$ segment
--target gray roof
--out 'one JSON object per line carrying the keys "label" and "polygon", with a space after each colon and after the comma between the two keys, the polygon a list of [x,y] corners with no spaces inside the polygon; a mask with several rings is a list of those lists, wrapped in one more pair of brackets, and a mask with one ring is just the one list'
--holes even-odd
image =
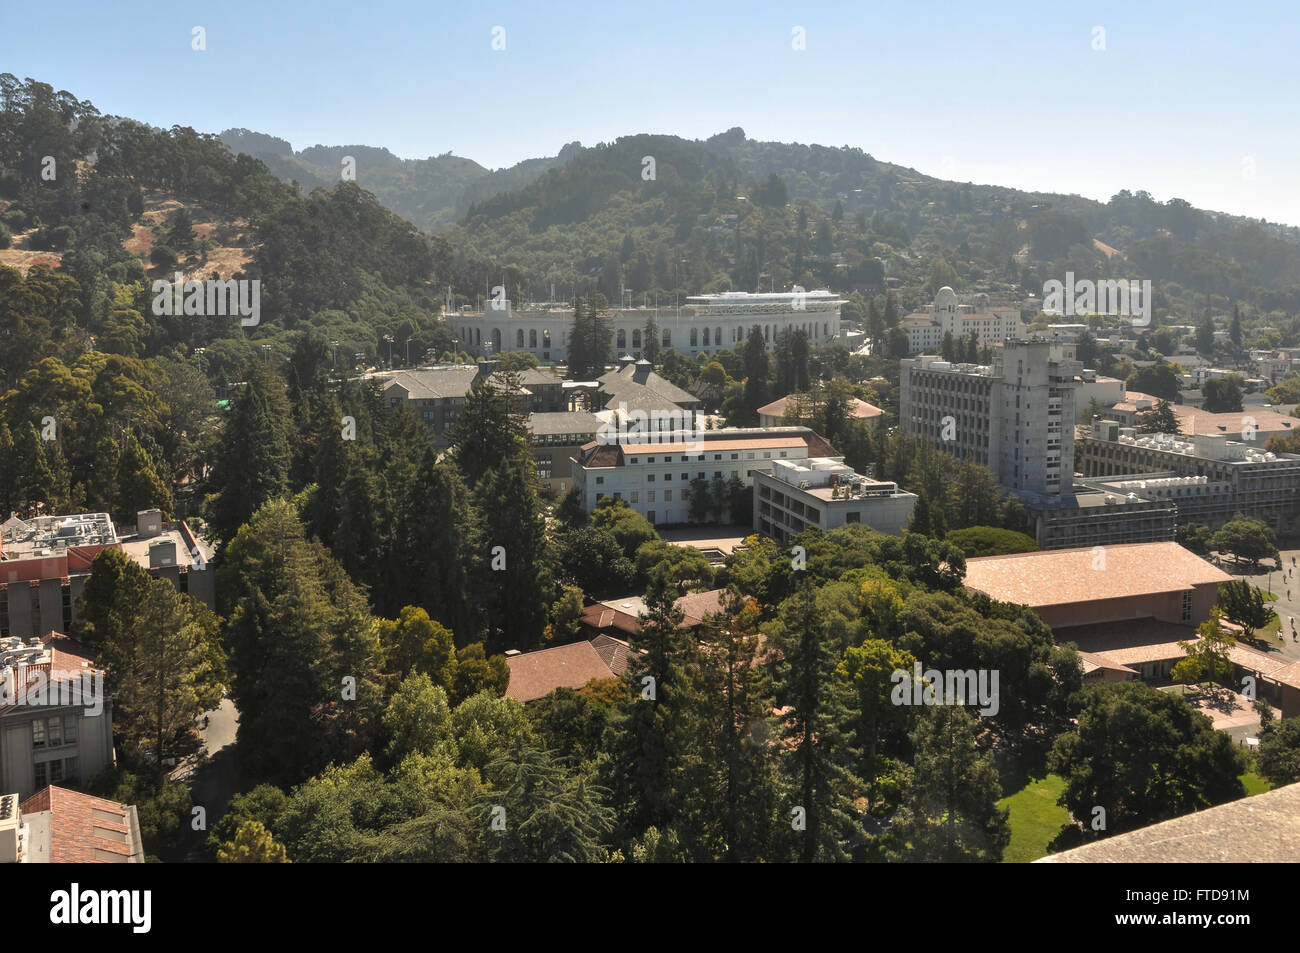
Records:
{"label": "gray roof", "polygon": [[516,371],[523,386],[527,387],[546,384],[559,385],[563,383],[563,379],[551,372],[541,368],[531,368],[523,370]]}
{"label": "gray roof", "polygon": [[387,391],[395,385],[400,385],[408,392],[410,399],[436,399],[466,396],[480,369],[475,365],[459,365],[450,367],[420,369],[401,372],[383,385],[383,391]]}
{"label": "gray roof", "polygon": [[1300,783],[1294,783],[1271,791],[1203,810],[1042,858],[1038,863],[1099,863],[1158,862],[1174,863],[1253,862],[1300,861]]}
{"label": "gray roof", "polygon": [[639,404],[650,404],[663,409],[670,409],[672,405],[693,405],[699,402],[699,398],[673,384],[653,371],[646,373],[642,364],[641,373],[646,374],[643,384],[633,379],[638,365],[630,364],[621,369],[609,372],[601,376],[602,391],[614,395],[607,406],[616,405],[619,400],[624,400],[631,406],[634,400]]}
{"label": "gray roof", "polygon": [[531,413],[528,418],[528,430],[535,435],[566,434],[594,434],[601,426],[601,420],[589,412],[581,411],[572,412],[565,411],[561,412]]}

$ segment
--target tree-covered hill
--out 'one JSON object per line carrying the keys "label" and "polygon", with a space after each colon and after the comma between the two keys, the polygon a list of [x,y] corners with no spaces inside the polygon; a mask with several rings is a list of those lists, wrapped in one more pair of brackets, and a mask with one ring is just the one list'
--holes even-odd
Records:
{"label": "tree-covered hill", "polygon": [[345,160],[350,157],[356,183],[374,194],[388,208],[431,235],[447,227],[464,214],[472,203],[505,191],[520,189],[548,170],[561,165],[582,148],[577,142],[564,147],[557,156],[525,160],[508,168],[492,171],[469,159],[448,154],[404,161],[384,148],[361,145],[331,146],[315,145],[295,153],[286,140],[244,129],[228,129],[218,136],[235,154],[243,153],[262,160],[274,175],[287,182],[296,182],[306,194],[316,187],[333,188],[342,178]]}

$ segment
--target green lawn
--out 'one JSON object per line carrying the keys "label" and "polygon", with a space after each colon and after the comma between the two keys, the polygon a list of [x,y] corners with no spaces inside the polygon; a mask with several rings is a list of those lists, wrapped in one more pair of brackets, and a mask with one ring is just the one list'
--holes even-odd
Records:
{"label": "green lawn", "polygon": [[1268,781],[1261,777],[1253,769],[1240,776],[1240,780],[1245,788],[1247,796],[1251,796],[1265,792],[1271,789],[1271,785]]}
{"label": "green lawn", "polygon": [[1032,780],[1019,791],[999,801],[999,806],[1010,809],[1011,840],[1004,854],[1003,862],[1020,863],[1033,861],[1048,854],[1047,845],[1069,820],[1067,809],[1055,803],[1065,788],[1064,778],[1049,773],[1045,778]]}
{"label": "green lawn", "polygon": [[[1010,809],[1009,821],[1013,835],[1003,857],[1003,863],[1027,863],[1048,855],[1047,845],[1068,821],[1068,811],[1055,803],[1066,785],[1063,778],[1049,773],[1045,778],[1032,780],[1018,792],[1000,800],[997,805]],[[1271,790],[1270,784],[1251,769],[1239,777],[1249,797]]]}

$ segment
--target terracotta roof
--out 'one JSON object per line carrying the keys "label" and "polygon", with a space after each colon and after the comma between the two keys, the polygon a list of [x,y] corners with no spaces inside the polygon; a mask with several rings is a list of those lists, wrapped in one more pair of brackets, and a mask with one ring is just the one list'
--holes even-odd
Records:
{"label": "terracotta roof", "polygon": [[35,852],[46,852],[46,856],[29,858],[34,860],[56,863],[118,863],[143,861],[138,832],[135,825],[134,808],[112,801],[53,786],[49,786],[34,794],[21,804],[19,810],[24,815],[37,815],[48,811],[47,826],[40,817],[27,819],[32,827],[48,833],[48,844],[43,838],[32,846]]}
{"label": "terracotta roof", "polygon": [[1189,863],[1238,862],[1245,858],[1257,862],[1295,861],[1300,858],[1300,784],[1291,784],[1270,791],[1203,810],[1042,858],[1037,863],[1116,863],[1139,862]]}
{"label": "terracotta roof", "polygon": [[1099,669],[1113,670],[1135,675],[1139,674],[1136,670],[1117,662],[1105,655],[1083,651],[1078,651],[1085,675]]}
{"label": "terracotta roof", "polygon": [[1034,607],[1070,604],[1186,590],[1196,585],[1230,581],[1231,577],[1175,542],[1151,542],[1075,548],[998,556],[976,557],[967,560],[966,588],[984,593],[995,600]]}
{"label": "terracotta roof", "polygon": [[[883,410],[857,398],[850,398],[848,402],[849,408],[856,419],[870,419],[883,415]],[[760,416],[783,417],[790,402],[802,395],[790,394],[759,408],[757,412]]]}
{"label": "terracotta roof", "polygon": [[1227,435],[1234,439],[1239,439],[1243,429],[1243,419],[1248,416],[1254,419],[1256,430],[1266,432],[1290,430],[1300,424],[1297,419],[1273,410],[1250,406],[1242,412],[1211,413],[1182,404],[1173,404],[1172,409],[1178,420],[1180,431],[1187,434],[1210,435]]}
{"label": "terracotta roof", "polygon": [[593,638],[590,643],[595,650],[614,675],[621,676],[627,669],[629,654],[631,650],[627,642],[612,637],[602,633]]}
{"label": "terracotta roof", "polygon": [[582,641],[567,645],[527,653],[506,658],[511,674],[505,697],[524,702],[543,697],[560,687],[579,688],[593,679],[614,677],[614,673],[591,642]]}

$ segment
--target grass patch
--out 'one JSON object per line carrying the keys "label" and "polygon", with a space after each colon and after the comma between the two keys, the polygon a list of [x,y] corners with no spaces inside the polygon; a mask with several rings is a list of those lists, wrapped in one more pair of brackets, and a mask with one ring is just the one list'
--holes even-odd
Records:
{"label": "grass patch", "polygon": [[1065,779],[1053,774],[1049,774],[1042,778],[1031,780],[1017,792],[1000,800],[997,805],[1010,809],[1009,821],[1012,833],[1010,842],[1004,854],[1003,863],[1026,863],[1042,857],[1048,853],[1047,846],[1070,820],[1066,809],[1056,803],[1065,788]]}
{"label": "grass patch", "polygon": [[1267,791],[1271,789],[1271,784],[1265,779],[1256,773],[1254,769],[1250,769],[1240,776],[1240,780],[1245,788],[1247,796],[1253,796]]}

